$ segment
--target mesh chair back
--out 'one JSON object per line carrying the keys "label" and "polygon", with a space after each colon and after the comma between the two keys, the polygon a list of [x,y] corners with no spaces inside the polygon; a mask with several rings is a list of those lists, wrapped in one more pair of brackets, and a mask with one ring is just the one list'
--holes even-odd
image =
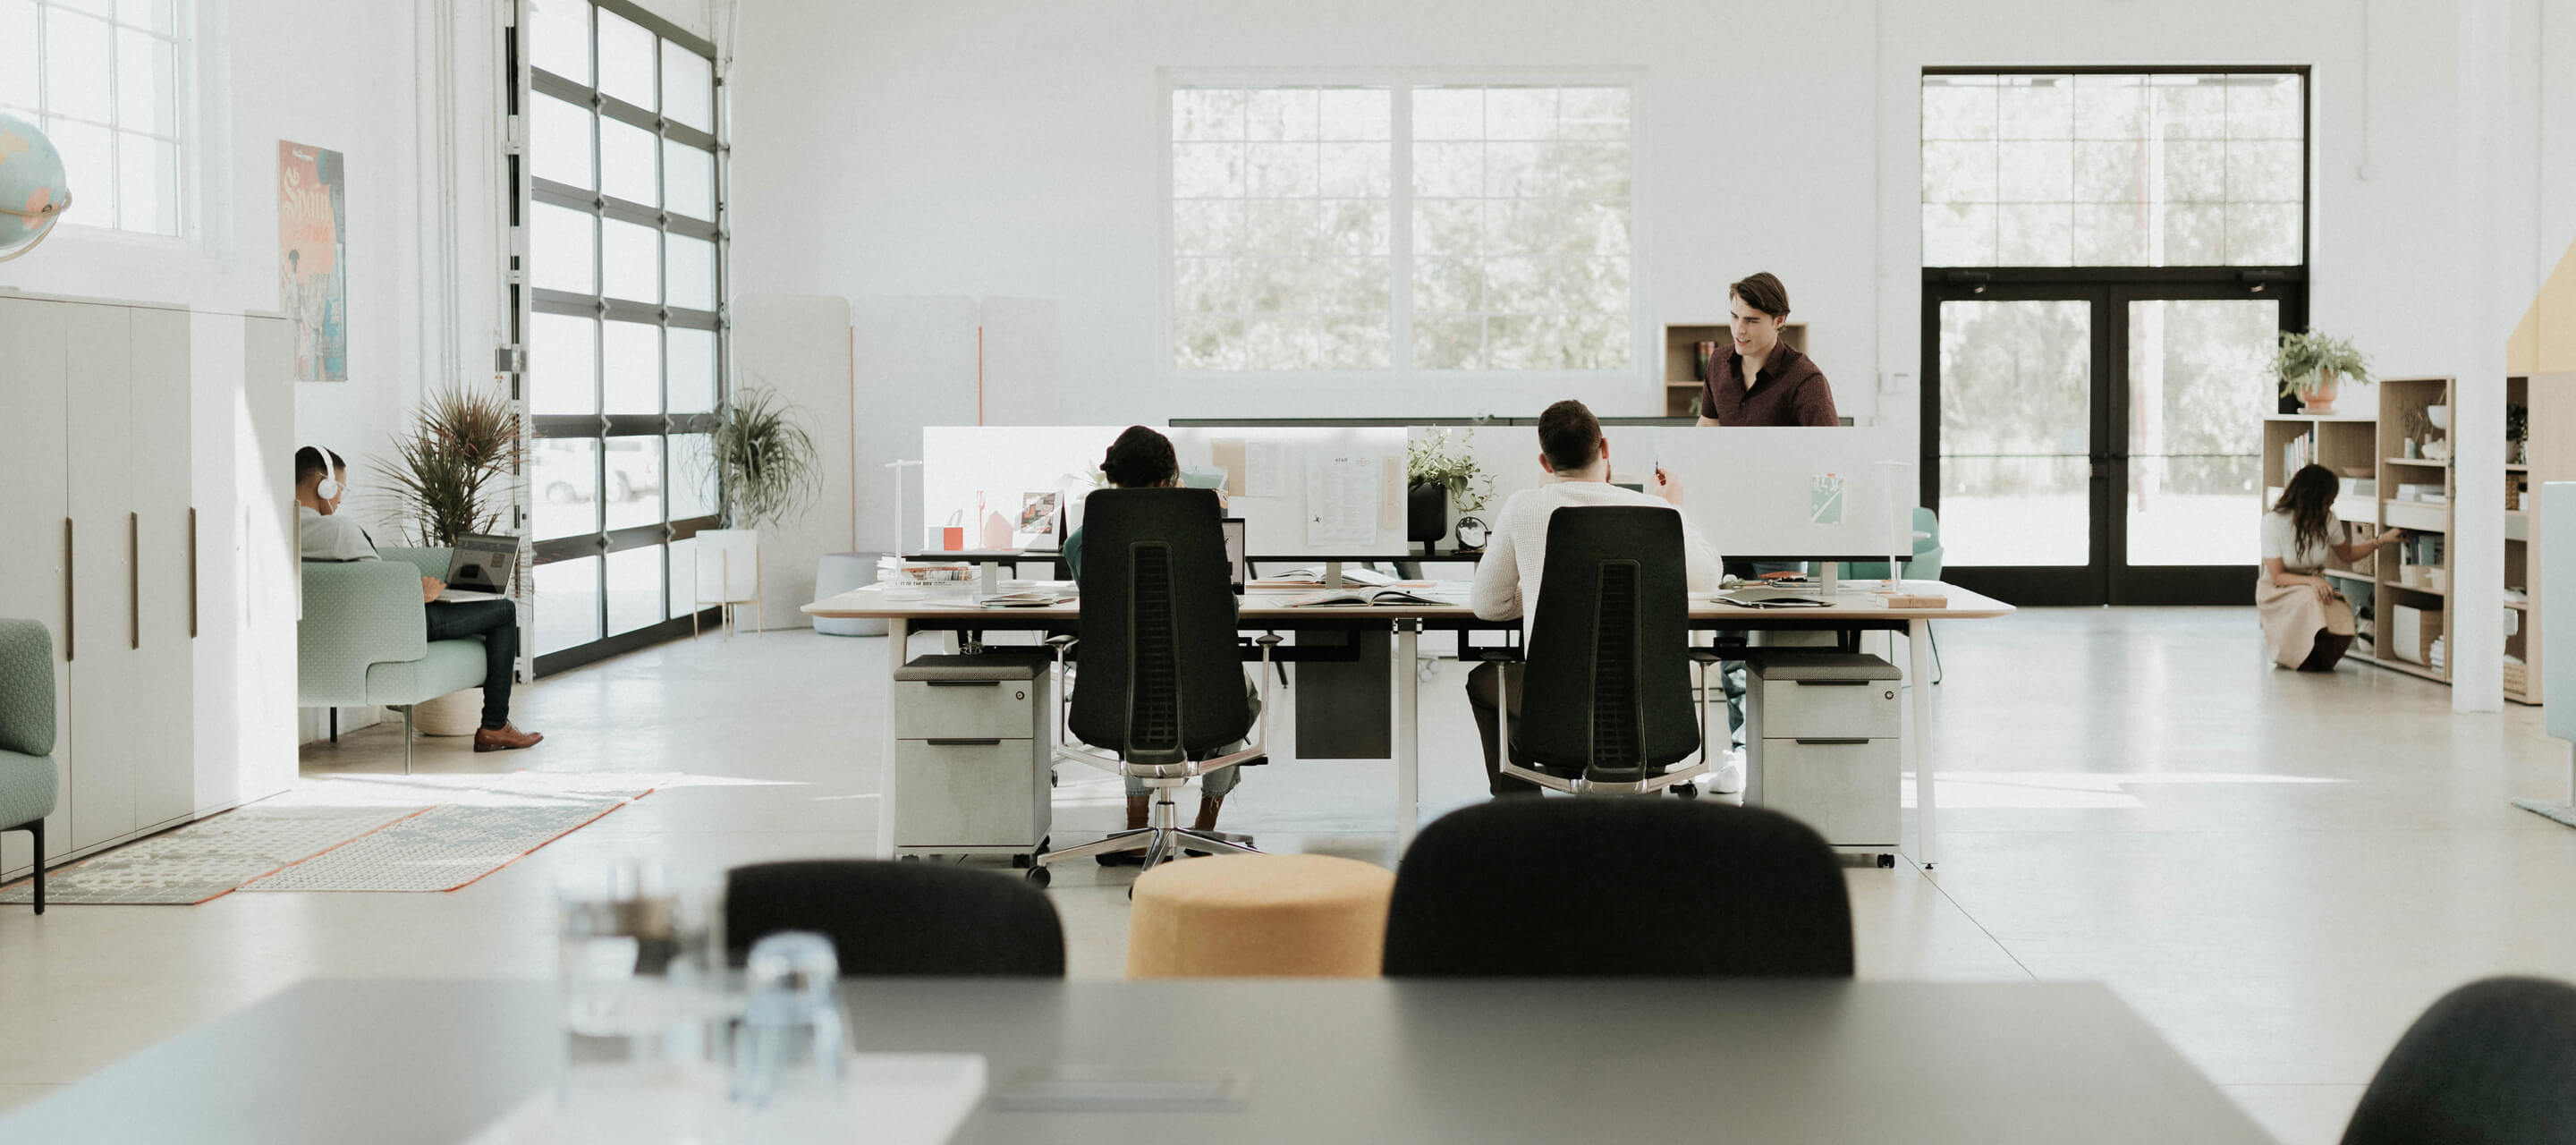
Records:
{"label": "mesh chair back", "polygon": [[2399,1040],[2365,1091],[2342,1139],[2344,1145],[2394,1145],[2441,1141],[2447,1145],[2524,1145],[2568,1141],[2576,1131],[2576,986],[2548,979],[2498,977],[2470,983],[2439,999]]}
{"label": "mesh chair back", "polygon": [[1222,511],[1214,491],[1203,489],[1112,489],[1091,494],[1086,504],[1080,584],[1080,683],[1074,690],[1069,722],[1077,738],[1139,764],[1167,764],[1202,757],[1244,738],[1254,719],[1244,691],[1236,635],[1236,606],[1221,531]]}
{"label": "mesh chair back", "polygon": [[1389,976],[1590,977],[1595,976],[1850,976],[1853,972],[1852,935],[1845,881],[1834,853],[1813,830],[1777,812],[1703,802],[1653,799],[1527,799],[1504,799],[1454,812],[1424,829],[1402,859],[1390,907],[1383,968]]}
{"label": "mesh chair back", "polygon": [[1058,916],[1045,895],[1021,880],[992,872],[925,864],[856,860],[772,862],[735,868],[728,873],[723,932],[732,962],[738,966],[757,939],[778,931],[799,930],[821,933],[833,941],[842,975],[996,976],[1061,977],[1064,972],[1064,944]]}
{"label": "mesh chair back", "polygon": [[1530,642],[1516,743],[1544,767],[1580,768],[1594,781],[1637,781],[1699,750],[1699,729],[1689,692],[1686,569],[1679,512],[1659,506],[1589,506],[1560,508],[1550,515],[1545,565]]}

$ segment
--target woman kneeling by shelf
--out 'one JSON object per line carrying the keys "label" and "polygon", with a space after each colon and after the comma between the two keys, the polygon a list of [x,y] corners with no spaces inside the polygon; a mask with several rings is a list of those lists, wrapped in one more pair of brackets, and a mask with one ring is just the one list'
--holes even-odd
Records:
{"label": "woman kneeling by shelf", "polygon": [[2353,643],[2356,622],[2349,602],[2322,572],[2329,554],[2349,565],[2403,539],[2403,530],[2387,529],[2370,540],[2344,544],[2329,541],[2342,530],[2331,507],[2340,489],[2334,472],[2314,463],[2299,470],[2287,484],[2281,498],[2262,520],[2262,573],[2256,588],[2256,610],[2273,661],[2281,666],[2303,671],[2331,671]]}

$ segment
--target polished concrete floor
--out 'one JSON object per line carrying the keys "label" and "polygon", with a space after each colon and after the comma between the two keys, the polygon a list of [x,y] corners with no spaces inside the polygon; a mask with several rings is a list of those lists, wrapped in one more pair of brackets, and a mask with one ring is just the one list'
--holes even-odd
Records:
{"label": "polished concrete floor", "polygon": [[[2576,832],[2509,806],[2510,796],[2564,797],[2569,747],[2543,736],[2537,709],[2453,717],[2448,689],[2358,665],[2325,677],[2272,671],[2245,610],[2029,610],[2005,621],[1945,624],[1940,638],[1947,669],[1931,739],[1942,765],[1942,860],[1937,871],[1851,869],[1861,974],[1872,978],[2104,980],[2286,1142],[2331,1142],[2381,1056],[2415,1014],[2451,985],[2500,971],[2576,975]],[[716,878],[727,865],[772,858],[868,854],[873,840],[884,641],[782,632],[678,642],[541,682],[524,690],[519,722],[550,736],[530,752],[474,756],[461,739],[423,742],[424,771],[678,770],[693,776],[454,894],[235,894],[198,907],[60,907],[41,918],[0,907],[0,1108],[22,1101],[309,975],[530,976],[549,972],[556,882],[620,858],[654,858],[682,878]],[[1253,772],[1226,809],[1225,824],[1275,848],[1391,860],[1392,775],[1383,764],[1286,762]],[[1121,973],[1128,871],[1069,866],[1054,887],[1079,977]],[[1440,663],[1425,691],[1425,819],[1481,796],[1457,664]],[[1109,829],[1122,813],[1115,779],[1067,770],[1057,803],[1060,843]],[[304,749],[307,777],[400,770],[400,745],[391,726]]]}

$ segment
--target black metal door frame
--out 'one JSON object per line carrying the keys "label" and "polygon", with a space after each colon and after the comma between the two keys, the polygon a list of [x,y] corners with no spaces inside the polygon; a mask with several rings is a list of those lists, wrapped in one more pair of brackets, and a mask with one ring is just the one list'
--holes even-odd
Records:
{"label": "black metal door frame", "polygon": [[[2129,482],[2129,302],[2142,300],[2265,299],[2278,301],[2281,330],[2303,330],[2308,323],[2304,268],[2035,268],[1980,270],[1926,269],[1923,284],[1920,503],[1940,511],[1941,304],[1950,301],[2082,301],[2090,304],[2090,452],[2088,564],[2081,566],[1971,566],[1945,563],[1944,580],[2021,605],[2250,605],[2254,565],[2129,566],[2125,563]],[[2246,528],[2253,529],[2258,511],[2249,500]],[[2281,412],[2293,412],[2294,401],[2284,398]]]}

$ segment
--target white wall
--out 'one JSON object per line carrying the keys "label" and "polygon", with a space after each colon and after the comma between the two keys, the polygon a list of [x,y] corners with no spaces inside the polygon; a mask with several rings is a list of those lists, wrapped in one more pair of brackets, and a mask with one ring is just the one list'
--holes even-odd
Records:
{"label": "white wall", "polygon": [[[1495,391],[1423,375],[1318,395],[1266,383],[1169,386],[1158,352],[1164,115],[1157,69],[1407,66],[1639,68],[1639,277],[1649,326],[1723,314],[1725,282],[1757,268],[1782,274],[1847,413],[1879,413],[1882,375],[1920,376],[1917,78],[1927,64],[2303,63],[2315,67],[2314,324],[2358,337],[2384,373],[2452,373],[2458,354],[2446,318],[2421,304],[2451,281],[2453,178],[2455,0],[2088,0],[1961,0],[1951,3],[1608,0],[1574,9],[1545,0],[1381,4],[1344,0],[1236,0],[1223,4],[977,0],[935,5],[742,0],[733,87],[734,278],[747,289],[848,295],[1021,294],[1063,301],[1064,420],[1109,423],[1198,414],[1414,414],[1528,407],[1571,391],[1610,413],[1651,412],[1653,362],[1612,387],[1570,388],[1558,379]],[[2533,289],[2576,230],[2576,193],[2543,198],[2541,174],[2576,177],[2576,82],[2543,78],[2540,59],[2576,59],[2576,1],[2517,0],[2517,116],[2507,124],[2504,240],[2524,248]],[[1911,389],[1884,403],[1892,420],[1911,422]]]}

